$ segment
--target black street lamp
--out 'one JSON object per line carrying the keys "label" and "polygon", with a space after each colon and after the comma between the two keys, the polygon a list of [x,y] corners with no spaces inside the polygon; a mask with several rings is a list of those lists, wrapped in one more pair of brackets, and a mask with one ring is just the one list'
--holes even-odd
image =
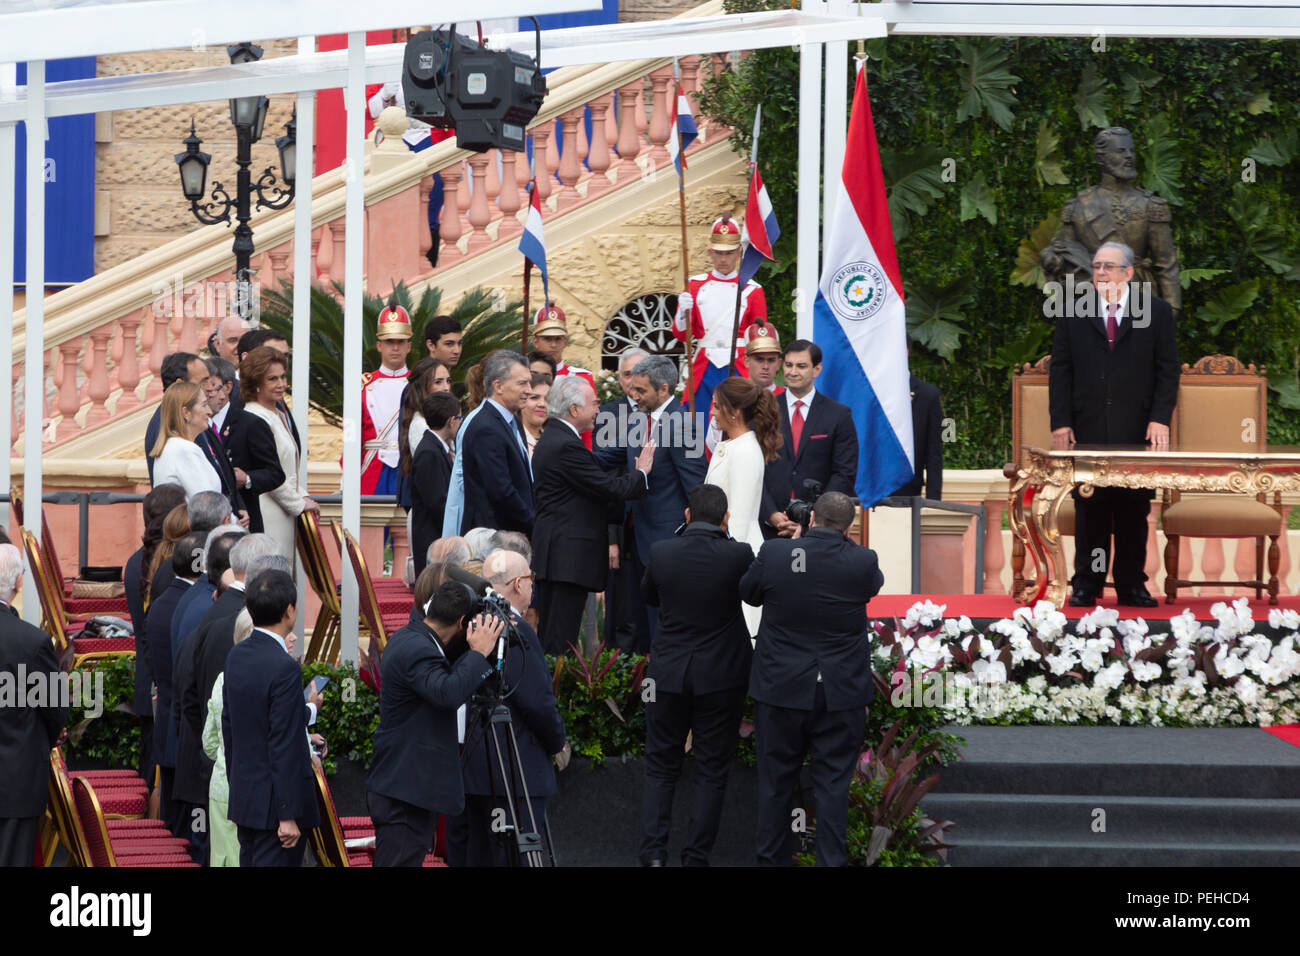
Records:
{"label": "black street lamp", "polygon": [[[286,127],[286,135],[275,140],[280,157],[283,185],[278,181],[272,166],[268,166],[255,183],[250,176],[251,146],[261,138],[269,103],[266,96],[248,96],[229,99],[231,120],[237,131],[237,179],[235,197],[231,197],[219,181],[214,183],[210,199],[204,200],[207,170],[212,158],[199,150],[202,140],[197,137],[193,122],[189,136],[182,141],[186,151],[174,156],[180,171],[182,190],[196,219],[205,224],[231,223],[232,211],[237,222],[233,247],[236,260],[237,306],[240,317],[250,318],[252,297],[249,270],[254,247],[252,230],[249,225],[251,195],[257,193],[256,207],[277,210],[286,208],[293,199],[296,155],[296,111]],[[232,65],[251,62],[260,58],[263,51],[259,46],[246,42],[227,47]]]}

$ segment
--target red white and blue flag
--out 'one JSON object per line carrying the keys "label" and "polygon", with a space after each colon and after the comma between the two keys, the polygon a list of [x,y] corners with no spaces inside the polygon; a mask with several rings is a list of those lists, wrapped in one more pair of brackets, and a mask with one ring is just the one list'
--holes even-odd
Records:
{"label": "red white and blue flag", "polygon": [[849,124],[843,168],[814,309],[814,339],[823,350],[823,368],[816,386],[830,397],[850,406],[858,434],[859,452],[856,491],[864,508],[875,504],[914,478],[914,452],[903,287],[893,237],[874,125],[863,71],[859,67]]}
{"label": "red white and blue flag", "polygon": [[773,207],[756,165],[754,164],[741,237],[743,252],[738,278],[741,288],[752,278],[764,259],[774,262],[773,248],[780,235],[780,230]]}
{"label": "red white and blue flag", "polygon": [[669,139],[666,145],[669,155],[680,178],[686,165],[684,153],[698,136],[698,131],[688,99],[678,83],[674,82],[675,93],[669,127]]}
{"label": "red white and blue flag", "polygon": [[530,199],[529,208],[518,250],[541,272],[544,289],[543,303],[550,302],[540,195],[535,178],[529,184]]}

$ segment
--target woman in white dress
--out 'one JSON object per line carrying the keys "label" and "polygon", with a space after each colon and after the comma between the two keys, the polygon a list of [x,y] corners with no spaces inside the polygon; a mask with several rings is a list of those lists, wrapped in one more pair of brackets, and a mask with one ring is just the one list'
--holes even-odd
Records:
{"label": "woman in white dress", "polygon": [[183,381],[176,381],[166,391],[161,402],[159,435],[150,455],[155,458],[154,488],[170,483],[181,485],[188,497],[203,491],[223,492],[220,477],[194,439],[209,427],[210,415],[203,391],[198,385]]}
{"label": "woman in white dress", "polygon": [[[765,465],[775,458],[782,441],[778,406],[771,393],[740,376],[725,379],[714,391],[712,417],[724,437],[714,450],[705,481],[722,488],[727,496],[729,517],[728,530],[734,539],[749,544],[756,554],[763,542],[759,519]],[[762,609],[745,603],[743,610],[752,637],[756,636]]]}
{"label": "woman in white dress", "polygon": [[292,562],[295,556],[296,518],[305,510],[319,511],[318,504],[304,494],[298,483],[299,451],[283,413],[277,405],[286,392],[287,376],[286,360],[281,352],[266,346],[261,346],[249,352],[240,364],[240,392],[247,412],[261,418],[270,428],[275,440],[278,459],[286,478],[281,485],[260,495],[259,501],[266,533],[274,538],[281,553]]}

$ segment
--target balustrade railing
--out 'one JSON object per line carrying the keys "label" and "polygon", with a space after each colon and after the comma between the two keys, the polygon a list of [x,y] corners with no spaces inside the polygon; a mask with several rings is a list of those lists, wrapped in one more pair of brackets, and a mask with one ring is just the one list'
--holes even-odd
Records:
{"label": "balustrade railing", "polygon": [[[30,396],[24,382],[25,309],[15,314],[13,393],[15,451],[22,447],[20,406],[33,399],[40,401],[45,444],[65,442],[156,402],[161,394],[160,369],[166,354],[201,350],[220,319],[235,313],[233,265],[229,231],[207,226],[46,299],[44,388]],[[411,154],[396,136],[367,151],[365,273],[369,292],[384,293],[398,281],[426,280],[433,272],[426,257],[433,241],[426,222],[435,175],[441,175],[444,199],[438,229],[438,271],[499,244],[516,241],[526,216],[527,154],[493,150],[477,155],[456,147],[453,139]],[[568,67],[550,74],[551,89],[529,135],[545,221],[562,215],[668,165],[671,60],[644,60],[591,67]],[[311,268],[315,281],[325,286],[344,277],[344,170],[336,169],[313,179]],[[253,218],[259,250],[254,259],[256,294],[293,277],[293,209]],[[695,98],[705,75],[724,66],[725,58],[690,56],[680,60],[681,80],[701,129],[694,151],[725,137],[725,128],[700,115]]]}

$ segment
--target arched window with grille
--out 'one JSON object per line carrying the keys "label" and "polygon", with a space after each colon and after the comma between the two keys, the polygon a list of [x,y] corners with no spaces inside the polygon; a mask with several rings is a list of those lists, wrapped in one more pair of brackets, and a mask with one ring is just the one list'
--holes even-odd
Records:
{"label": "arched window with grille", "polygon": [[683,366],[685,361],[685,347],[672,334],[672,321],[676,312],[678,292],[651,292],[630,300],[611,317],[607,324],[602,338],[601,355],[601,369],[617,371],[620,356],[629,348],[639,347],[654,355],[663,354],[672,356]]}

